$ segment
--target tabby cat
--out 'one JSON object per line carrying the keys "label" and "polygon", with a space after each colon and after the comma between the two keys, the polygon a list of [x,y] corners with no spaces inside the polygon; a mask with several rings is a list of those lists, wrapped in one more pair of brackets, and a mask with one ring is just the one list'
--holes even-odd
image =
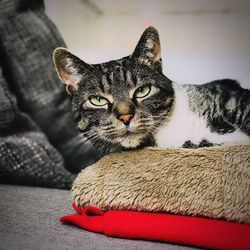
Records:
{"label": "tabby cat", "polygon": [[181,85],[172,81],[162,73],[161,49],[158,32],[155,28],[149,27],[143,33],[133,53],[129,56],[120,59],[98,64],[87,64],[64,48],[56,48],[53,56],[55,67],[61,81],[66,85],[66,89],[72,99],[74,116],[78,127],[84,137],[97,147],[107,151],[139,148],[147,146],[170,147],[192,147],[192,148],[250,141],[250,90],[244,89],[235,80],[227,79],[213,81],[202,85]]}

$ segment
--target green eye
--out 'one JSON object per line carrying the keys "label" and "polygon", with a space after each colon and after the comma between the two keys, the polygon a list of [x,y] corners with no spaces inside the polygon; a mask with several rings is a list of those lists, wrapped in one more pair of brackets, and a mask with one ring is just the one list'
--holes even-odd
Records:
{"label": "green eye", "polygon": [[92,96],[94,97],[90,97],[90,99],[89,99],[92,104],[96,106],[103,106],[107,104],[108,104],[108,100],[106,98],[99,96]]}
{"label": "green eye", "polygon": [[150,85],[145,85],[141,87],[140,87],[136,90],[134,95],[135,95],[136,98],[143,98],[145,97],[150,93],[151,89]]}

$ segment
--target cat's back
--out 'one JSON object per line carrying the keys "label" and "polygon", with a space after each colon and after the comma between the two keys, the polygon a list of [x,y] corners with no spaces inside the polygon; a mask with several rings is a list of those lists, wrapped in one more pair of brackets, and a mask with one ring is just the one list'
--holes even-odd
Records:
{"label": "cat's back", "polygon": [[205,118],[210,126],[211,130],[222,134],[235,131],[237,128],[248,134],[250,131],[244,131],[244,127],[247,127],[250,122],[250,90],[242,88],[239,83],[235,80],[229,79],[222,79],[199,85],[185,85],[184,87],[186,91],[188,96],[190,109],[194,112]]}
{"label": "cat's back", "polygon": [[[245,101],[249,100],[250,94],[250,90],[242,88],[239,83],[238,81],[231,79],[218,79],[220,80],[215,80],[210,82],[199,85],[189,84],[184,84],[183,87],[186,91],[190,100],[190,102],[191,108],[195,108],[195,104],[200,104],[199,99],[203,101],[217,101],[216,97],[217,98],[220,98],[220,101],[225,101],[225,102],[233,97],[237,97],[246,99]],[[224,102],[220,104],[224,105]]]}
{"label": "cat's back", "polygon": [[224,90],[233,91],[238,91],[242,89],[243,89],[240,85],[240,84],[237,80],[231,79],[218,79],[220,80],[215,80],[204,84],[198,85],[196,85],[196,86],[207,89],[216,93],[216,91]]}

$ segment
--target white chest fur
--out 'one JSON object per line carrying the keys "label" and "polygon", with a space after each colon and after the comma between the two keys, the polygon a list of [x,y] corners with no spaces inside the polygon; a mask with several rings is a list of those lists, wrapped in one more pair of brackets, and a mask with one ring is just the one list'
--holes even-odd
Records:
{"label": "white chest fur", "polygon": [[204,139],[214,144],[222,144],[245,142],[249,142],[250,140],[248,136],[243,133],[239,131],[222,135],[217,133],[211,132],[210,128],[207,125],[206,120],[190,110],[188,102],[188,97],[184,88],[180,85],[174,84],[175,98],[175,108],[171,118],[165,126],[161,127],[156,135],[156,142],[157,146],[162,148],[171,147],[181,147],[186,141],[190,141],[195,144],[199,144]]}

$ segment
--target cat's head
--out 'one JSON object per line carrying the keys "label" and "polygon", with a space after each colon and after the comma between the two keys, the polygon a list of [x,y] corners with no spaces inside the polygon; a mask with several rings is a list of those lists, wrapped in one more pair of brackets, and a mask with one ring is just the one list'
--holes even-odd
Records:
{"label": "cat's head", "polygon": [[66,85],[66,90],[72,96],[73,110],[78,127],[85,137],[97,147],[102,148],[120,147],[129,149],[152,143],[158,127],[164,123],[171,112],[173,104],[174,94],[171,81],[162,74],[162,66],[159,36],[157,30],[152,27],[148,27],[143,33],[133,53],[129,56],[120,59],[98,64],[89,64],[83,61],[63,48],[57,48],[54,52],[54,62],[56,70],[62,82]]}

